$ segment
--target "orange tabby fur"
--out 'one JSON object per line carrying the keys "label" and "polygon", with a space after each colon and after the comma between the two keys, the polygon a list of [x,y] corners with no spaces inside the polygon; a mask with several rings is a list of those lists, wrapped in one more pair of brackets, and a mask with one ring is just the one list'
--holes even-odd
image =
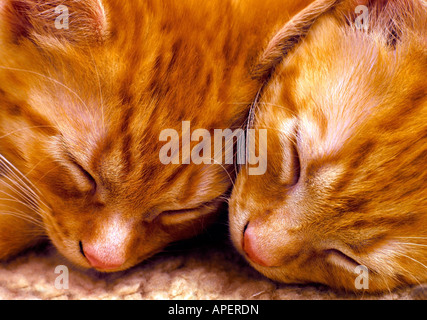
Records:
{"label": "orange tabby fur", "polygon": [[[84,254],[91,246],[99,259],[113,271],[126,269],[154,254],[171,242],[190,237],[200,232],[213,220],[231,185],[230,176],[234,166],[206,165],[164,165],[159,162],[160,132],[167,128],[180,130],[182,121],[190,121],[192,128],[217,129],[241,127],[247,114],[247,104],[255,98],[258,82],[248,77],[248,70],[274,31],[311,1],[255,0],[242,1],[228,0],[201,1],[197,0],[137,0],[67,1],[5,0],[0,7],[0,152],[0,218],[0,259],[7,259],[48,236],[62,254],[79,266],[91,267]],[[54,8],[59,4],[65,4],[71,13],[69,30],[56,29]]]}
{"label": "orange tabby fur", "polygon": [[355,7],[368,1],[339,1],[319,0],[284,27],[271,42],[253,74],[266,84],[254,112],[254,128],[268,128],[268,168],[265,176],[248,176],[246,166],[239,174],[230,203],[230,222],[232,239],[238,249],[256,269],[270,278],[287,283],[315,282],[357,292],[355,268],[360,264],[369,269],[369,290],[373,292],[388,290],[403,285],[427,282],[427,177],[425,168],[427,160],[427,14],[425,3],[417,0],[370,2],[371,18],[369,32],[354,29]]}

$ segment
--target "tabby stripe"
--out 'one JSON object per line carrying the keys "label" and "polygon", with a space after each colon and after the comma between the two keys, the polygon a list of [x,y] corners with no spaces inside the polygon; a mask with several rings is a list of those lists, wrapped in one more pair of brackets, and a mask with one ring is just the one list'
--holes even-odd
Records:
{"label": "tabby stripe", "polygon": [[130,124],[133,119],[135,112],[134,108],[130,107],[128,107],[124,109],[120,122],[120,132],[124,135],[130,134],[129,133]]}
{"label": "tabby stripe", "polygon": [[171,174],[169,176],[167,180],[166,179],[166,184],[169,185],[177,180],[180,175],[186,170],[188,166],[186,165],[176,165],[177,169]]}
{"label": "tabby stripe", "polygon": [[0,97],[2,101],[4,109],[12,116],[18,116],[25,119],[29,124],[31,128],[44,134],[52,136],[58,134],[58,132],[51,124],[47,119],[40,114],[34,111],[32,107],[25,102],[19,101],[12,101],[8,96],[6,92],[0,89]]}
{"label": "tabby stripe", "polygon": [[356,149],[355,149],[353,154],[355,158],[351,161],[350,166],[351,169],[356,169],[366,162],[366,161],[373,152],[376,146],[377,142],[374,140],[368,140],[363,143]]}
{"label": "tabby stripe", "polygon": [[132,135],[128,134],[123,138],[122,147],[122,157],[124,165],[123,166],[123,173],[124,175],[128,175],[132,170],[133,165],[132,154],[132,144],[133,140]]}
{"label": "tabby stripe", "polygon": [[171,53],[172,55],[169,63],[167,69],[167,73],[171,73],[175,70],[177,65],[178,65],[177,62],[180,56],[180,52],[183,45],[183,40],[180,38],[174,42],[171,49]]}
{"label": "tabby stripe", "polygon": [[380,130],[393,131],[397,130],[406,124],[408,119],[416,113],[418,113],[420,109],[424,107],[425,102],[427,94],[426,89],[422,88],[417,91],[409,98],[409,103],[405,99],[404,105],[400,106],[396,108],[397,112],[388,116],[389,121],[385,121],[380,123]]}

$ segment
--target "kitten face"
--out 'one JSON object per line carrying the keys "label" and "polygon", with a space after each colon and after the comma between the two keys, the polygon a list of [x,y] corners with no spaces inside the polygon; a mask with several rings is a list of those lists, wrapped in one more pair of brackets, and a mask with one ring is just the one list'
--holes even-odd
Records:
{"label": "kitten face", "polygon": [[[342,25],[336,14],[329,14],[315,23],[307,37],[277,68],[266,87],[257,107],[255,129],[268,128],[268,168],[265,176],[248,176],[246,168],[241,168],[230,203],[230,226],[232,238],[237,248],[258,271],[273,279],[288,283],[301,283],[314,282],[354,291],[357,277],[356,268],[361,265],[369,269],[369,289],[373,291],[386,290],[404,284],[415,284],[427,280],[426,264],[427,260],[427,207],[426,196],[427,188],[425,167],[427,147],[427,108],[426,87],[427,55],[424,23],[415,24],[419,29],[405,33],[404,28],[395,48],[388,45],[379,23],[371,33],[361,33]],[[418,22],[425,18],[425,11],[414,14],[414,20]]]}
{"label": "kitten face", "polygon": [[[15,167],[29,180],[40,198],[37,203],[47,234],[61,253],[79,266],[111,271],[127,269],[157,252],[171,242],[194,236],[203,230],[213,221],[225,195],[231,185],[229,167],[217,165],[163,165],[159,158],[162,144],[159,140],[161,131],[167,128],[181,132],[182,121],[190,121],[192,127],[209,130],[239,127],[246,106],[232,104],[224,112],[224,104],[232,96],[246,90],[226,84],[230,77],[241,78],[243,63],[237,69],[227,67],[231,58],[243,61],[239,51],[243,46],[236,42],[222,49],[227,33],[218,34],[212,20],[205,25],[212,30],[212,37],[200,37],[193,21],[181,22],[176,28],[169,25],[168,16],[156,14],[158,2],[136,1],[128,4],[112,1],[90,2],[81,8],[81,2],[67,2],[76,13],[70,17],[70,31],[54,29],[54,19],[43,14],[52,11],[52,4],[41,4],[31,1],[11,1],[3,8],[2,41],[4,49],[0,65],[0,154],[5,157],[0,169],[5,172]],[[171,4],[171,12],[185,16],[189,7]],[[221,48],[208,51],[212,39],[221,43]],[[0,174],[2,184],[8,183],[7,177]],[[127,17],[126,29],[122,25],[122,17]],[[76,24],[82,28],[73,29]]]}

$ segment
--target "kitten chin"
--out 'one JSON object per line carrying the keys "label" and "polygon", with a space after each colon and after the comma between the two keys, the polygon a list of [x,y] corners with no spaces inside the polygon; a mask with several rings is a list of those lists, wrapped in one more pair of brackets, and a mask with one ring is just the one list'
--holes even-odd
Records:
{"label": "kitten chin", "polygon": [[[338,289],[357,292],[363,291],[378,292],[427,281],[427,214],[425,165],[427,148],[427,92],[426,16],[426,11],[421,2],[409,1],[370,2],[371,25],[368,31],[360,31],[351,24],[348,8],[355,8],[355,1],[319,1],[285,26],[273,40],[256,70],[261,78],[268,80],[256,104],[253,129],[268,128],[267,173],[262,176],[251,176],[246,167],[241,167],[230,202],[230,230],[235,246],[251,265],[269,278],[286,283],[322,283]],[[395,43],[389,41],[391,29],[399,30]],[[276,47],[287,49],[278,63]]]}

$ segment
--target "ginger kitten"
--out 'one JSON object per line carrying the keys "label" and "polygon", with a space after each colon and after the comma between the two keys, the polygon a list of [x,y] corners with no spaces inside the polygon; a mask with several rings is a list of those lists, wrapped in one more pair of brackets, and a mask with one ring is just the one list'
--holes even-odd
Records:
{"label": "ginger kitten", "polygon": [[[427,281],[427,27],[427,11],[425,3],[419,0],[391,1],[340,1],[318,0],[290,22],[273,38],[254,73],[265,85],[254,108],[251,128],[268,130],[267,173],[261,176],[250,176],[245,165],[241,169],[230,202],[230,230],[235,246],[255,268],[268,277],[286,283],[322,283],[336,288],[358,291],[358,278],[362,269],[367,272],[365,288],[373,292],[388,290],[404,285],[418,284]],[[370,17],[367,30],[359,30],[355,24],[359,16],[355,9],[362,4],[368,6]]]}
{"label": "ginger kitten", "polygon": [[79,266],[112,272],[129,268],[158,252],[171,242],[191,237],[203,231],[215,218],[231,186],[233,165],[182,163],[165,165],[158,159],[162,146],[161,133],[165,128],[181,132],[183,122],[189,122],[194,129],[212,130],[242,127],[248,112],[247,105],[253,100],[257,90],[257,82],[248,76],[249,69],[273,32],[311,1],[157,0],[71,0],[65,1],[1,0],[0,12],[0,259],[7,259],[42,240],[49,239],[64,256]]}

